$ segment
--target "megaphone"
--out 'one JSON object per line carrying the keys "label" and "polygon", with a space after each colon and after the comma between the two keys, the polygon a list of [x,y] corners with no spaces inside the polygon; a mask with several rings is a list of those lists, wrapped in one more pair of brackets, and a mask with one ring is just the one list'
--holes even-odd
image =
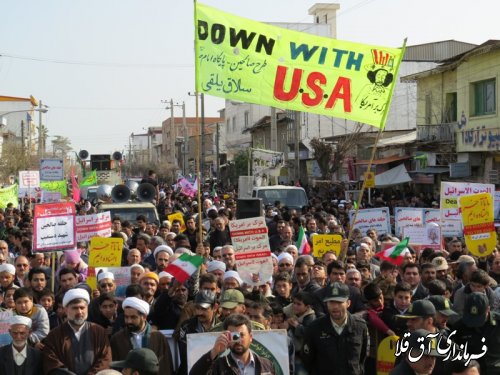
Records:
{"label": "megaphone", "polygon": [[150,202],[154,199],[155,199],[156,194],[156,190],[154,186],[152,184],[148,183],[143,183],[138,186],[137,191],[137,198],[139,201]]}
{"label": "megaphone", "polygon": [[82,160],[84,160],[88,158],[89,154],[87,150],[80,150],[78,154],[79,158]]}
{"label": "megaphone", "polygon": [[131,180],[127,180],[126,184],[125,184],[130,191],[131,199],[136,199],[137,195],[137,190],[139,186],[139,183],[135,181]]}
{"label": "megaphone", "polygon": [[108,201],[111,197],[112,187],[109,185],[101,185],[99,186],[98,186],[96,194],[98,199],[104,201]]}
{"label": "megaphone", "polygon": [[122,160],[122,153],[118,151],[117,151],[112,154],[112,156],[113,160],[118,161]]}
{"label": "megaphone", "polygon": [[114,203],[124,203],[130,200],[131,196],[131,192],[129,188],[125,185],[117,185],[115,186],[114,186],[111,192],[111,197]]}

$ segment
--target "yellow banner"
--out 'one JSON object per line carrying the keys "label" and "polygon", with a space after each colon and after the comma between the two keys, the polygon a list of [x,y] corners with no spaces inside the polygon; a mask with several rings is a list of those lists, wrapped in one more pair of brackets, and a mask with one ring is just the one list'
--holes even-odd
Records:
{"label": "yellow banner", "polygon": [[383,128],[390,103],[404,49],[381,47],[343,41],[290,30],[242,18],[199,3],[195,3],[195,38],[196,91],[211,95],[279,108],[320,114],[347,119]]}
{"label": "yellow banner", "polygon": [[0,190],[0,208],[6,208],[9,203],[12,203],[14,207],[18,207],[18,186],[19,185],[15,184],[8,187],[1,189]]}
{"label": "yellow banner", "polygon": [[462,212],[462,218],[464,230],[464,235],[467,248],[472,254],[481,257],[490,255],[496,247],[497,240],[497,236],[494,225],[494,210],[493,199],[490,193],[482,193],[473,195],[460,197],[460,205]]}
{"label": "yellow banner", "polygon": [[342,236],[337,234],[318,234],[313,236],[312,235],[313,253],[314,257],[321,258],[326,252],[330,251],[334,251],[337,256],[340,254],[341,246]]}
{"label": "yellow banner", "polygon": [[90,242],[89,259],[88,266],[89,264],[88,276],[86,282],[92,289],[96,289],[97,284],[96,281],[95,267],[117,267],[121,266],[122,253],[123,247],[123,238],[109,238],[93,237]]}

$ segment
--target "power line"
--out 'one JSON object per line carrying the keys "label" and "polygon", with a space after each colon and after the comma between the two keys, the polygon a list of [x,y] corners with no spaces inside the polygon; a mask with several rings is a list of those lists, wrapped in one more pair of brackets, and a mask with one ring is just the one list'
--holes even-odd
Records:
{"label": "power line", "polygon": [[7,58],[31,61],[70,65],[93,66],[98,67],[121,68],[142,68],[155,69],[178,68],[193,68],[195,64],[148,64],[126,63],[95,62],[89,62],[73,60],[64,60],[38,57],[17,55],[1,53],[0,57],[7,57]]}

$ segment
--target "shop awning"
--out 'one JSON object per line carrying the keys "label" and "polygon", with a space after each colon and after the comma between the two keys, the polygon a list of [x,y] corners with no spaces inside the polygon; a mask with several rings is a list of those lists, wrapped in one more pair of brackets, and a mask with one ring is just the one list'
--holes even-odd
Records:
{"label": "shop awning", "polygon": [[398,166],[380,174],[375,176],[375,186],[378,188],[396,185],[405,183],[413,181],[409,175],[403,163]]}
{"label": "shop awning", "polygon": [[379,140],[378,145],[378,147],[383,147],[401,145],[409,143],[415,142],[417,138],[417,134],[416,130],[406,134],[393,137]]}
{"label": "shop awning", "polygon": [[[404,155],[403,156],[395,155],[396,156],[392,156],[384,158],[379,159],[375,159],[372,164],[375,165],[387,164],[393,162],[397,161],[410,159],[412,156]],[[359,160],[354,163],[356,165],[365,165],[369,164],[369,160]]]}

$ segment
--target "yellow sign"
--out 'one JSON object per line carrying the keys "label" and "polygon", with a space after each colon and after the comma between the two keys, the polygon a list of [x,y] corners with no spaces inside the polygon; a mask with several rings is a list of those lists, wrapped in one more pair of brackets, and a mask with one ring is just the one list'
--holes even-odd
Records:
{"label": "yellow sign", "polygon": [[390,103],[404,49],[381,47],[337,40],[282,28],[236,16],[196,2],[195,17],[195,46],[196,90],[203,93],[235,100],[286,109],[320,114],[347,119],[383,128]]}
{"label": "yellow sign", "polygon": [[334,251],[337,256],[339,256],[341,250],[341,246],[342,236],[337,234],[319,234],[312,236],[313,252],[314,257],[321,258],[326,252],[330,251]]}
{"label": "yellow sign", "polygon": [[373,172],[365,172],[364,174],[364,178],[365,188],[375,188],[375,173]]}
{"label": "yellow sign", "polygon": [[383,339],[380,343],[377,350],[377,375],[387,375],[391,372],[395,365],[395,361],[396,359],[395,354],[396,348],[396,344],[399,338],[398,336],[390,336]]}
{"label": "yellow sign", "polygon": [[488,193],[481,193],[473,195],[460,197],[460,204],[462,212],[462,218],[464,230],[464,235],[467,248],[472,254],[481,257],[490,255],[496,247],[497,237],[494,225],[494,208],[492,195]]}
{"label": "yellow sign", "polygon": [[179,212],[175,212],[175,213],[168,215],[168,220],[171,224],[175,220],[179,220],[181,224],[181,232],[184,232],[186,228],[183,214]]}
{"label": "yellow sign", "polygon": [[86,282],[92,289],[96,289],[97,283],[96,285],[95,267],[117,267],[121,266],[123,246],[123,238],[110,238],[92,237],[90,243],[89,260],[89,264],[88,276]]}

